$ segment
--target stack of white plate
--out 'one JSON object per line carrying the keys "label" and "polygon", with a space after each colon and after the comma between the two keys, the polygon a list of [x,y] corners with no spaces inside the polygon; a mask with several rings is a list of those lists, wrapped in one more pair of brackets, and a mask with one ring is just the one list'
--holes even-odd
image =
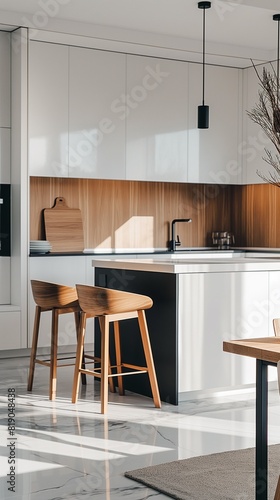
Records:
{"label": "stack of white plate", "polygon": [[31,240],[30,243],[30,253],[43,254],[50,252],[52,248],[49,241],[45,240]]}

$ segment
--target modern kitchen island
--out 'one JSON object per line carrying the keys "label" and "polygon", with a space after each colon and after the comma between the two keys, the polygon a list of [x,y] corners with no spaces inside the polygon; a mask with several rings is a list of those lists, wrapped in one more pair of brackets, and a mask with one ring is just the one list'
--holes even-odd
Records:
{"label": "modern kitchen island", "polygon": [[[181,400],[197,398],[207,394],[216,394],[230,390],[253,390],[255,382],[255,366],[253,360],[237,356],[233,357],[223,352],[223,341],[253,337],[264,337],[273,335],[272,319],[280,316],[280,257],[279,253],[243,252],[213,252],[198,254],[172,253],[168,255],[156,255],[152,258],[124,259],[113,258],[93,260],[96,285],[149,295],[154,301],[153,307],[146,312],[158,381],[162,401],[177,405]],[[132,324],[123,326],[123,336],[131,336],[123,342],[124,358],[129,356],[129,362],[141,363],[142,357],[141,347],[136,329]],[[137,377],[125,377],[126,388],[134,392],[150,396],[149,385],[145,375]],[[273,368],[268,378],[271,382],[277,379]],[[99,335],[96,331],[96,349],[99,345]],[[111,356],[113,361],[114,354],[112,349]]]}

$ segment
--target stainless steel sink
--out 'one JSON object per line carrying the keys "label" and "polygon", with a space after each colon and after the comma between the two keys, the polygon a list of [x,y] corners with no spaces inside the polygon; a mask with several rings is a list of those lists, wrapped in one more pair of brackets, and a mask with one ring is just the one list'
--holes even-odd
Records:
{"label": "stainless steel sink", "polygon": [[170,260],[178,260],[201,259],[222,259],[241,258],[245,258],[245,252],[239,252],[232,250],[218,250],[214,249],[186,250],[178,250],[165,254],[160,254],[156,255],[156,258]]}

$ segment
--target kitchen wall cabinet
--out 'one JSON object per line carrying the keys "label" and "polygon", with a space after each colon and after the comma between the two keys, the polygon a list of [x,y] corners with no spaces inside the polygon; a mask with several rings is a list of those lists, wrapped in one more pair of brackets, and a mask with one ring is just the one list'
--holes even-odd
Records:
{"label": "kitchen wall cabinet", "polygon": [[11,102],[10,98],[11,90],[10,92],[11,86],[10,82],[11,76],[11,67],[10,60],[11,54],[10,33],[0,31],[0,59],[1,63],[0,80],[0,127],[10,128],[11,124],[11,119],[10,114]]}
{"label": "kitchen wall cabinet", "polygon": [[106,51],[74,47],[70,47],[69,74],[69,177],[79,177],[107,179],[125,179],[125,120],[123,115],[121,102],[125,99],[125,55],[120,53],[114,53]]}
{"label": "kitchen wall cabinet", "polygon": [[188,101],[187,97],[188,79],[188,63],[140,56],[127,55],[127,96],[126,105],[122,107],[122,114],[120,118],[126,117],[127,126],[126,145],[126,177],[130,180],[164,181],[179,182],[188,181]]}
{"label": "kitchen wall cabinet", "polygon": [[10,34],[5,32],[0,32],[0,62],[1,66],[0,77],[0,183],[10,183],[10,132],[11,123],[10,112],[11,102],[10,98],[11,78],[10,49]]}
{"label": "kitchen wall cabinet", "polygon": [[219,184],[238,184],[242,182],[242,170],[241,157],[238,151],[238,147],[241,140],[241,105],[242,89],[241,70],[216,66],[206,66],[205,79],[205,104],[210,105],[209,129],[197,129],[197,109],[202,100],[202,66],[199,64],[189,63],[188,95],[189,109],[188,169],[188,182],[193,182]]}
{"label": "kitchen wall cabinet", "polygon": [[[244,171],[243,184],[256,184],[264,182],[262,178],[258,175],[258,171],[267,177],[269,175],[269,171],[273,172],[273,168],[268,165],[263,158],[266,156],[264,149],[267,148],[273,155],[277,151],[271,142],[266,136],[261,127],[250,119],[247,114],[247,111],[251,111],[259,103],[259,92],[261,89],[260,82],[256,73],[255,69],[251,67],[244,70],[243,73],[243,91],[244,95],[243,100],[243,127],[244,131],[243,136],[243,140],[239,147],[242,155],[244,167]],[[271,72],[273,67],[269,63],[267,64],[256,67],[260,77],[262,78],[262,72],[264,67]]]}
{"label": "kitchen wall cabinet", "polygon": [[62,45],[31,41],[29,45],[29,174],[35,176],[68,177],[68,55],[69,47]]}
{"label": "kitchen wall cabinet", "polygon": [[160,181],[221,184],[236,184],[262,182],[256,173],[257,169],[266,172],[268,167],[262,159],[264,147],[270,145],[260,128],[247,117],[246,113],[257,100],[258,81],[253,68],[243,70],[207,64],[206,71],[205,102],[210,106],[210,129],[202,130],[197,129],[197,109],[202,97],[202,68],[201,64],[87,48],[35,41],[30,41],[29,56],[29,174],[39,176]]}

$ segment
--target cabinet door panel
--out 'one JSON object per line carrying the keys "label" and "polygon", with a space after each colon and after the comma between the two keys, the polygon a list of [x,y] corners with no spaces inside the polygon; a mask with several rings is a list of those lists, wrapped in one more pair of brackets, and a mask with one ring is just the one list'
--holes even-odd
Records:
{"label": "cabinet door panel", "polygon": [[0,311],[0,324],[1,346],[1,350],[8,350],[26,348],[26,345],[23,344],[23,339],[21,338],[20,319],[21,315],[20,311]]}
{"label": "cabinet door panel", "polygon": [[10,77],[10,34],[5,32],[0,32],[0,59],[1,63],[0,80],[0,127],[10,127],[10,84],[11,86]]}
{"label": "cabinet door panel", "polygon": [[125,179],[125,121],[118,109],[125,92],[125,55],[92,49],[70,47],[69,98],[69,176],[74,177],[109,179]]}
{"label": "cabinet door panel", "polygon": [[61,45],[32,41],[30,45],[29,60],[29,169],[30,175],[39,176],[63,177],[68,175],[68,47]]}
{"label": "cabinet door panel", "polygon": [[127,180],[140,180],[182,182],[187,181],[188,175],[187,155],[188,141],[188,107],[187,103],[188,95],[188,64],[184,62],[128,55],[127,60],[127,93],[126,104],[123,108],[127,119]]}
{"label": "cabinet door panel", "polygon": [[223,352],[223,341],[228,340],[268,336],[268,318],[269,314],[268,293],[268,272],[249,272],[247,273],[211,273],[188,275],[180,275],[179,292],[179,392],[201,390],[242,385],[255,383],[255,360],[241,356],[234,355]]}
{"label": "cabinet door panel", "polygon": [[10,129],[8,128],[0,128],[0,183],[4,183],[9,184],[10,182]]}
{"label": "cabinet door panel", "polygon": [[240,70],[215,66],[206,66],[205,104],[209,105],[209,129],[197,129],[197,109],[202,100],[202,65],[189,63],[189,131],[188,182],[195,182],[221,184],[237,184],[242,182],[242,167],[238,151],[238,145],[241,139],[241,124],[240,117],[241,95],[241,79]]}

